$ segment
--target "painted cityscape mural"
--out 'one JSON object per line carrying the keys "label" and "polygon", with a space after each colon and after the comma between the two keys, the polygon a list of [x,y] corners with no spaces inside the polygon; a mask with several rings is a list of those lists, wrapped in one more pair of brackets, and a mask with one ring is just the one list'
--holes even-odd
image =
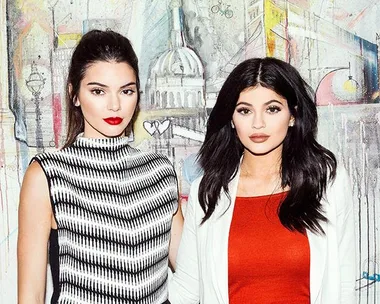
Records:
{"label": "painted cityscape mural", "polygon": [[380,156],[380,102],[379,88],[380,0],[164,0],[1,0],[0,12],[0,303],[16,303],[16,250],[18,197],[23,175],[34,153],[60,148],[64,140],[66,123],[65,84],[70,56],[77,42],[87,30],[111,28],[130,38],[139,58],[142,96],[141,109],[131,137],[131,145],[144,150],[153,150],[167,155],[174,164],[178,174],[181,197],[185,204],[191,182],[199,172],[196,167],[195,156],[203,140],[208,115],[214,104],[219,90],[229,72],[242,60],[253,57],[273,56],[288,61],[297,68],[314,89],[320,117],[319,140],[334,152],[347,169],[352,181],[352,188],[342,191],[353,191],[357,240],[355,248],[358,257],[357,272],[357,289],[358,303],[380,303]]}

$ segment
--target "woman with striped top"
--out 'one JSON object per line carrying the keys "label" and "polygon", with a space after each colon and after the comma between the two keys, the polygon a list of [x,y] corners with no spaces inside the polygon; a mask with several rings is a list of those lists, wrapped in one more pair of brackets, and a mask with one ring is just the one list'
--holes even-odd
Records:
{"label": "woman with striped top", "polygon": [[66,143],[60,151],[42,153],[34,157],[25,175],[20,195],[18,249],[18,303],[44,303],[45,293],[47,260],[50,260],[53,282],[53,293],[50,303],[168,303],[168,259],[174,268],[178,234],[182,224],[182,215],[178,208],[177,180],[174,168],[166,157],[155,153],[143,152],[129,146],[128,136],[138,108],[140,93],[137,58],[129,40],[116,32],[93,30],[84,35],[73,53],[67,83],[68,130]]}

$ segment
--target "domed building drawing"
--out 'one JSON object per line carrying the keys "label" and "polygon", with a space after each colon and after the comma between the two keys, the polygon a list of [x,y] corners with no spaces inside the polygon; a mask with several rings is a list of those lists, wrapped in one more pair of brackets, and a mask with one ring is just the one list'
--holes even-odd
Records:
{"label": "domed building drawing", "polygon": [[201,60],[194,50],[187,46],[183,28],[184,15],[181,0],[172,0],[170,4],[171,14],[171,23],[169,48],[160,55],[153,65],[146,84],[145,108],[141,115],[138,124],[143,130],[146,135],[143,144],[148,149],[167,155],[173,162],[177,168],[177,172],[182,172],[181,167],[186,157],[197,152],[204,138],[205,125],[206,119],[205,86],[204,67]]}
{"label": "domed building drawing", "polygon": [[147,84],[147,104],[152,108],[195,108],[204,107],[204,90],[205,86],[204,73],[204,69],[201,61],[197,54],[190,48],[186,44],[183,29],[183,14],[180,0],[173,0],[170,4],[172,15],[172,26],[170,40],[170,48],[159,57],[152,69]]}

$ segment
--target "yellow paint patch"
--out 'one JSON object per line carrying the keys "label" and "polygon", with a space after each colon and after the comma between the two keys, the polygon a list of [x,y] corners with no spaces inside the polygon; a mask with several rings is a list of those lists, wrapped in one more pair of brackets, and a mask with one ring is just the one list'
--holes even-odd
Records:
{"label": "yellow paint patch", "polygon": [[17,6],[21,11],[22,13],[27,15],[36,13],[37,11],[41,11],[46,10],[46,8],[45,1],[41,0],[17,0]]}
{"label": "yellow paint patch", "polygon": [[76,45],[79,41],[81,39],[82,35],[78,33],[66,33],[64,34],[59,34],[58,37],[58,45],[59,47],[64,46],[72,46],[73,44]]}
{"label": "yellow paint patch", "polygon": [[348,80],[344,82],[343,87],[346,92],[352,93],[356,93],[357,89],[357,85],[354,81],[350,80]]}
{"label": "yellow paint patch", "polygon": [[277,26],[284,26],[286,19],[286,11],[283,9],[277,6],[273,2],[269,0],[265,0],[264,5],[264,23],[266,38],[267,51],[267,56],[274,56],[276,45],[276,39],[279,39],[274,32],[274,28]]}

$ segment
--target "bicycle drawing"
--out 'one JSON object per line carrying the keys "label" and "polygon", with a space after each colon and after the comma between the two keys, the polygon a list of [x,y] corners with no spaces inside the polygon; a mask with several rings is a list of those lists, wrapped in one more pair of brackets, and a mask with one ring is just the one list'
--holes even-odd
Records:
{"label": "bicycle drawing", "polygon": [[222,0],[218,0],[218,4],[215,5],[211,7],[211,12],[215,14],[219,12],[221,15],[226,17],[227,18],[232,18],[233,16],[233,10],[232,10],[228,7],[232,6],[228,4],[224,5],[227,7],[224,9],[222,8],[223,4],[223,2]]}

